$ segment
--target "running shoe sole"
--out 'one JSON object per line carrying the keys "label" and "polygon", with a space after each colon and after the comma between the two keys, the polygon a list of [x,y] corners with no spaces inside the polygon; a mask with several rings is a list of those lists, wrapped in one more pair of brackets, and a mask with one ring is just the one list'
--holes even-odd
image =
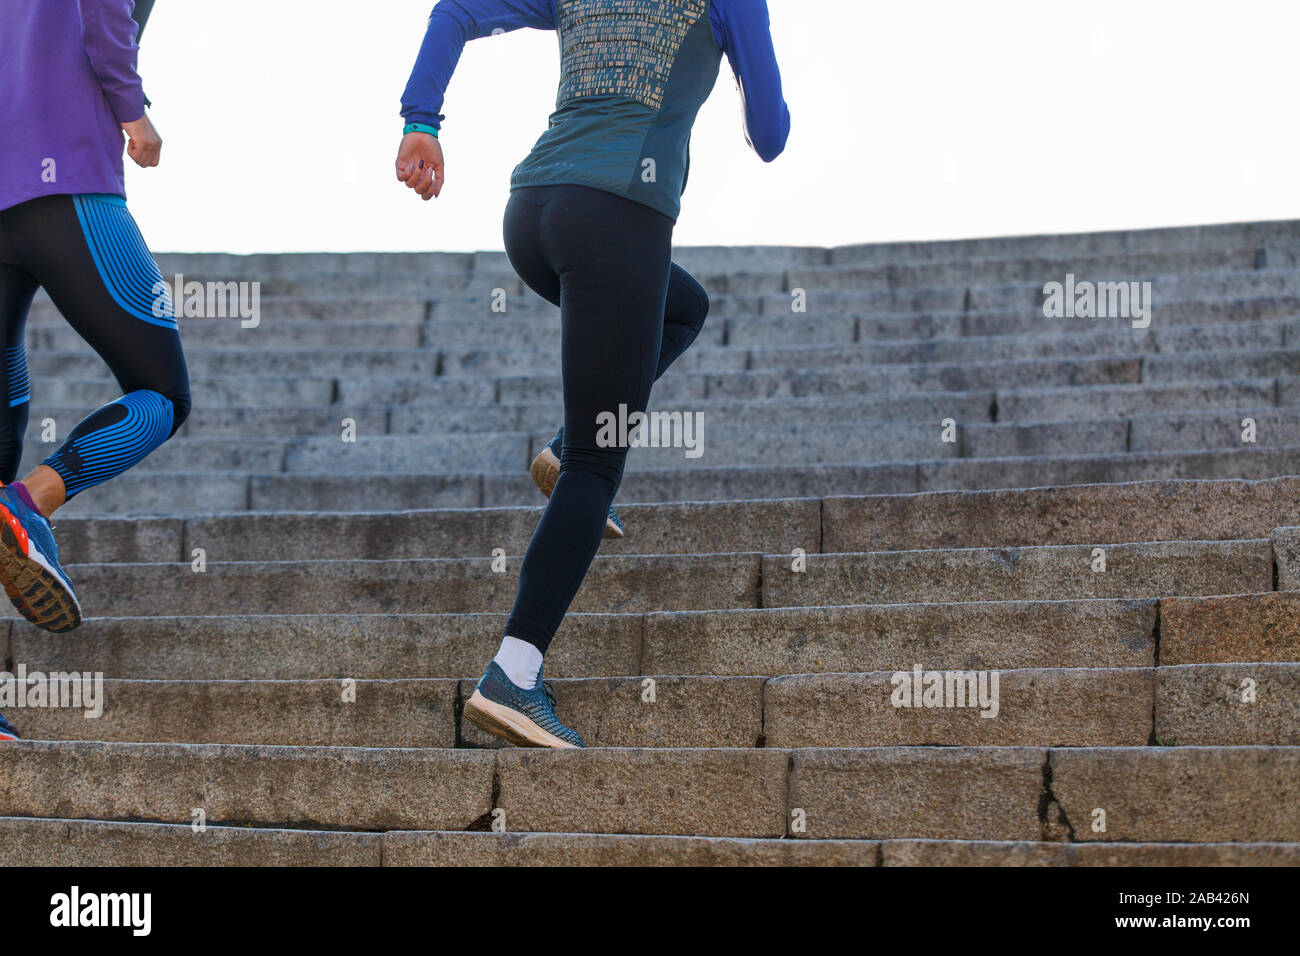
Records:
{"label": "running shoe sole", "polygon": [[[532,479],[543,495],[549,499],[558,480],[560,466],[560,462],[548,445],[533,460],[530,469]],[[604,539],[617,539],[625,537],[625,533],[607,517],[603,535]]]}
{"label": "running shoe sole", "polygon": [[71,631],[80,625],[82,619],[80,606],[76,598],[41,554],[31,547],[31,542],[21,523],[4,505],[0,504],[0,572],[0,582],[16,608],[25,618],[40,628],[57,633]]}
{"label": "running shoe sole", "polygon": [[463,716],[482,729],[517,746],[557,749],[578,749],[574,745],[559,738],[540,727],[525,715],[506,706],[491,701],[476,690],[464,707]]}

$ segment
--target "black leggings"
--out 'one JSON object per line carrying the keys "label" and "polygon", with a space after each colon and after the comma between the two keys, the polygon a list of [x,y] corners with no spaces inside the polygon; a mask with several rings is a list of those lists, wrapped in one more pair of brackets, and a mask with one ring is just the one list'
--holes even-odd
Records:
{"label": "black leggings", "polygon": [[565,416],[560,475],[523,560],[517,596],[505,633],[533,644],[545,654],[600,545],[607,512],[620,483],[628,449],[597,445],[597,415],[626,405],[629,414],[646,410],[653,383],[696,338],[708,313],[709,299],[702,287],[670,259],[674,221],[642,204],[592,188],[568,185],[520,188],[513,191],[505,213],[505,248],[513,268],[531,289],[560,308],[562,328],[561,362]]}
{"label": "black leggings", "polygon": [[43,287],[66,320],[106,363],[125,394],[94,412],[70,432],[62,447],[43,462],[62,476],[68,497],[122,473],[175,433],[191,410],[188,372],[172,307],[160,273],[123,201],[116,196],[63,195],[38,198],[0,212],[0,329],[4,348],[0,372],[0,481],[11,483],[18,474],[29,407],[28,374],[24,341],[27,314],[37,287]]}

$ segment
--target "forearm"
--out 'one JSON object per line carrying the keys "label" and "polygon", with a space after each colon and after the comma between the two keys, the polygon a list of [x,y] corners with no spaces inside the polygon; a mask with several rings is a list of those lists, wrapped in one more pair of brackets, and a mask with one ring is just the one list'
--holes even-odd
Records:
{"label": "forearm", "polygon": [[470,40],[527,27],[554,28],[554,19],[551,0],[440,0],[433,9],[416,62],[402,97],[401,115],[407,123],[416,123],[440,129],[443,118],[442,109],[447,88],[466,44]]}
{"label": "forearm", "polygon": [[764,161],[771,162],[784,150],[790,131],[790,113],[783,94],[783,85],[771,35],[766,0],[730,0],[722,8],[720,22],[723,46],[740,87],[744,111],[747,142]]}
{"label": "forearm", "polygon": [[122,124],[138,120],[144,115],[145,101],[142,83],[136,69],[138,25],[132,17],[132,0],[80,0],[83,44],[90,62],[115,118]]}

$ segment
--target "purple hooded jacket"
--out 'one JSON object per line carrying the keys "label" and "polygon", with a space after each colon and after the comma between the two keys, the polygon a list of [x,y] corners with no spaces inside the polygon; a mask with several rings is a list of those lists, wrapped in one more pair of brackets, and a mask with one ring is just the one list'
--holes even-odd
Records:
{"label": "purple hooded jacket", "polygon": [[131,18],[135,0],[0,0],[0,211],[44,195],[93,193],[125,195],[123,164],[124,135],[119,124],[140,119],[145,111],[144,91],[136,69],[138,24]]}

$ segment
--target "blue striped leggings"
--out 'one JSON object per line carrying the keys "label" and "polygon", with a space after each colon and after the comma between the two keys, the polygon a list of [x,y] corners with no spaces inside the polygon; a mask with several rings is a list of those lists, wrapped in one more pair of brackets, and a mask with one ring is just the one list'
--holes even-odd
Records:
{"label": "blue striped leggings", "polygon": [[123,200],[115,196],[46,196],[0,211],[0,331],[3,337],[3,362],[0,371],[0,481],[10,483],[18,476],[30,398],[25,339],[26,318],[37,287],[43,287],[66,320],[106,363],[124,393],[122,397],[94,411],[70,432],[61,447],[43,462],[63,477],[68,498],[127,471],[176,432],[191,409],[188,372],[171,303],[162,286],[162,276]]}

